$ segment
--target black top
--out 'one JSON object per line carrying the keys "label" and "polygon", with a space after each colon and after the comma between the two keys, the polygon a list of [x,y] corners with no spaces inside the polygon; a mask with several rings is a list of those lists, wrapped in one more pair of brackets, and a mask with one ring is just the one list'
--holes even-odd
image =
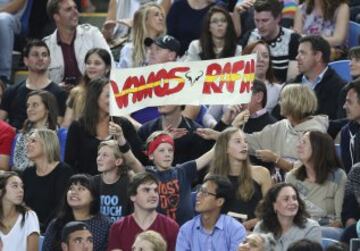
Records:
{"label": "black top", "polygon": [[131,205],[129,197],[127,193],[128,193],[129,178],[125,175],[122,175],[116,182],[112,184],[108,184],[104,183],[100,175],[93,176],[93,181],[100,197],[100,210],[101,214],[105,216],[112,222],[116,221],[122,217],[128,215],[130,212],[130,205]]}
{"label": "black top", "polygon": [[[27,117],[26,110],[26,100],[27,96],[32,90],[26,87],[26,80],[16,85],[10,87],[5,90],[3,97],[1,102],[0,109],[6,111],[8,114],[9,123],[18,129],[21,129],[23,126],[23,124]],[[43,90],[47,91],[53,94],[57,101],[59,113],[59,116],[64,116],[65,112],[67,95],[65,91],[55,83],[51,82],[50,84],[46,86]]]}
{"label": "black top", "polygon": [[181,44],[181,48],[179,54],[181,57],[188,48],[188,47],[192,40],[198,39],[201,33],[202,22],[203,18],[213,4],[209,4],[209,5],[202,9],[197,10],[192,8],[189,4],[187,0],[180,0],[173,3],[166,18],[168,34],[174,36]]}
{"label": "black top", "polygon": [[349,121],[349,123],[344,126],[341,130],[340,145],[341,155],[341,159],[345,170],[347,174],[351,169],[353,165],[354,164],[360,162],[360,124],[354,121]]}
{"label": "black top", "polygon": [[[314,90],[318,100],[318,109],[316,114],[324,114],[329,116],[329,119],[334,120],[340,116],[344,116],[343,107],[342,109],[341,101],[342,97],[341,96],[342,89],[346,83],[334,70],[329,67],[325,73],[322,79],[316,86]],[[272,115],[276,118],[280,120],[281,119],[280,112],[280,106],[278,105],[272,110]],[[299,74],[296,78],[287,82],[286,85],[296,83],[302,83],[303,74]]]}
{"label": "black top", "polygon": [[[249,201],[245,201],[238,196],[235,196],[229,203],[229,211],[235,212],[238,213],[245,214],[248,216],[248,220],[256,217],[255,214],[255,210],[258,203],[262,198],[262,194],[261,187],[257,182],[253,180],[254,193],[250,200]],[[230,176],[231,175],[228,176],[232,184],[234,189],[237,194],[238,186],[239,188],[238,176]]]}
{"label": "black top", "polygon": [[271,115],[267,112],[266,113],[260,116],[255,118],[251,118],[251,116],[244,126],[243,131],[250,134],[251,133],[260,131],[266,126],[274,123],[278,121]]}
{"label": "black top", "polygon": [[[333,69],[329,67],[325,73],[322,79],[316,86],[314,90],[318,99],[318,107],[317,114],[325,114],[329,116],[329,119],[334,119],[338,118],[338,114],[341,114],[342,107],[339,100],[341,99],[340,95],[342,88],[347,84]],[[293,81],[289,81],[289,83],[302,83],[303,74],[299,74]]]}
{"label": "black top", "polygon": [[67,184],[68,180],[73,173],[73,170],[65,163],[60,162],[55,168],[52,172],[47,175],[43,176],[38,176],[36,173],[36,167],[34,166],[26,168],[23,173],[22,177],[24,185],[24,200],[27,205],[36,212],[38,216],[41,228],[41,232],[44,232],[49,222],[55,215],[55,211],[59,203],[62,199],[64,195],[64,191]]}
{"label": "black top", "polygon": [[[194,160],[199,157],[206,152],[211,148],[214,142],[212,141],[205,140],[196,134],[195,133],[196,129],[203,127],[192,120],[182,116],[181,124],[177,128],[186,128],[188,131],[188,133],[182,137],[178,138],[174,140],[175,144],[175,150],[174,159],[173,163],[174,165],[183,163],[187,161]],[[161,120],[161,116],[144,124],[139,128],[138,133],[141,139],[145,142],[152,132],[163,130]]]}
{"label": "black top", "polygon": [[[97,155],[98,147],[101,141],[94,135],[92,135],[85,130],[82,120],[78,121],[73,121],[69,128],[67,137],[65,153],[65,162],[72,166],[76,172],[83,173],[87,173],[93,175],[98,174],[97,165],[96,161]],[[135,129],[131,123],[126,118],[122,117],[116,117],[113,121],[121,126],[125,137],[127,141],[130,145],[134,154],[140,161],[145,162],[145,157],[142,151],[142,144],[141,140],[137,136]]]}

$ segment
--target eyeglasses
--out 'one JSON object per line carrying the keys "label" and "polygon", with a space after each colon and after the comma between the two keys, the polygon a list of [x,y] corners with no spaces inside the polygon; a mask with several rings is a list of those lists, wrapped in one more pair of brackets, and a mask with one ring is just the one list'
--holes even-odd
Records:
{"label": "eyeglasses", "polygon": [[207,196],[211,195],[217,197],[217,195],[218,194],[209,192],[203,187],[199,187],[197,191],[197,193],[201,193],[203,195],[207,197]]}

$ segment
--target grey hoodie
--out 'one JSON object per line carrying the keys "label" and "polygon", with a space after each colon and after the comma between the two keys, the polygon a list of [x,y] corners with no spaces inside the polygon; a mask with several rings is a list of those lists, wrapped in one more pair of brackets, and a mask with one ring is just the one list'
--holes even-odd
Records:
{"label": "grey hoodie", "polygon": [[266,126],[262,131],[249,134],[245,134],[249,145],[249,153],[254,156],[256,150],[263,150],[267,149],[272,151],[278,154],[283,158],[291,159],[296,160],[298,159],[296,150],[296,146],[298,142],[299,138],[304,132],[311,131],[320,131],[326,134],[329,123],[328,117],[325,115],[318,115],[310,117],[305,121],[293,127],[288,120],[284,119],[273,124]]}

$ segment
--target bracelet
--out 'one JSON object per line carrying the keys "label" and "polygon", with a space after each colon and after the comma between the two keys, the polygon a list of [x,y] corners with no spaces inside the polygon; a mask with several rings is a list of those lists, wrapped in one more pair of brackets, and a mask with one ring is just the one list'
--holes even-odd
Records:
{"label": "bracelet", "polygon": [[274,165],[277,165],[281,158],[280,154],[276,159],[274,163],[276,164]]}
{"label": "bracelet", "polygon": [[127,141],[124,145],[119,145],[119,149],[121,153],[125,153],[129,151],[130,150],[130,146]]}

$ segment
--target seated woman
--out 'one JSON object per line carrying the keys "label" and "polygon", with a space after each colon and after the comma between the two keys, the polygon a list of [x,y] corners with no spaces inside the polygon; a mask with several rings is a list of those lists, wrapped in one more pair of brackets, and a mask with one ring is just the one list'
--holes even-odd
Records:
{"label": "seated woman", "polygon": [[233,22],[230,15],[228,11],[222,7],[218,6],[212,6],[209,10],[204,17],[203,24],[200,36],[200,39],[194,40],[191,42],[185,56],[185,61],[207,60],[211,59],[233,57],[241,54],[241,46],[236,43],[237,38]]}
{"label": "seated woman", "polygon": [[[237,45],[237,36],[231,16],[227,10],[219,6],[212,6],[203,18],[202,29],[200,35],[200,39],[193,40],[190,44],[184,57],[184,61],[208,60],[211,59],[233,57],[241,54],[241,46]],[[187,117],[195,120],[200,112],[200,106],[194,106],[188,105],[182,113]]]}
{"label": "seated woman", "polygon": [[[87,97],[85,102],[84,111],[81,117],[78,121],[73,121],[69,128],[67,137],[65,153],[65,162],[69,164],[74,170],[76,172],[87,173],[93,175],[98,174],[96,159],[98,147],[101,141],[108,140],[112,137],[109,132],[109,123],[110,119],[109,112],[109,97],[110,85],[108,79],[103,77],[92,80],[89,84],[87,91]],[[136,156],[142,161],[146,158],[142,152],[142,142],[131,123],[125,117],[117,117],[112,119],[123,127],[124,133]]]}
{"label": "seated woman", "polygon": [[[287,171],[293,168],[294,161],[298,159],[296,148],[299,136],[308,131],[315,131],[326,132],[328,127],[328,118],[324,115],[313,115],[317,109],[317,99],[315,93],[306,86],[299,84],[287,84],[282,90],[280,96],[280,107],[281,115],[286,118],[273,124],[267,126],[261,131],[246,135],[249,146],[249,152],[262,161],[274,163],[277,167]],[[234,125],[239,126],[244,123],[244,117],[247,113],[240,113],[233,123]]]}
{"label": "seated woman", "polygon": [[204,17],[210,8],[214,5],[214,1],[202,0],[180,0],[174,2],[171,6],[168,14],[166,19],[168,31],[168,34],[174,37],[180,41],[181,47],[179,54],[181,57],[188,48],[190,43],[194,40],[199,38],[201,33],[201,25]]}
{"label": "seated woman", "polygon": [[26,151],[27,156],[34,164],[27,167],[22,174],[25,190],[25,196],[24,200],[38,215],[42,232],[44,232],[48,223],[55,215],[55,210],[64,193],[66,184],[69,178],[73,173],[72,169],[67,164],[60,161],[60,148],[58,139],[56,134],[54,131],[47,129],[35,129],[27,138]]}
{"label": "seated woman", "polygon": [[[322,35],[329,43],[334,48],[344,47],[347,35],[350,12],[347,0],[305,0],[304,2],[297,11],[294,22],[294,30],[300,34],[309,35]],[[335,55],[331,58],[337,58]]]}
{"label": "seated woman", "polygon": [[307,239],[319,242],[321,239],[321,232],[319,224],[315,221],[308,218],[305,208],[305,204],[299,196],[297,189],[293,185],[284,183],[279,183],[270,188],[270,189],[258,206],[256,210],[256,213],[260,220],[254,228],[254,233],[271,233],[276,241],[275,250],[285,251],[291,243],[301,239]]}
{"label": "seated woman", "polygon": [[[110,0],[109,2],[106,20],[102,28],[102,32],[105,39],[111,43],[114,38],[115,40],[120,37],[125,37],[127,33],[128,33],[132,26],[134,13],[138,10],[141,6],[150,2],[156,2],[160,4],[164,9],[166,13],[169,7],[166,6],[171,5],[171,0],[158,0],[160,1],[152,0],[131,1],[125,0]],[[113,44],[116,45],[116,43]]]}
{"label": "seated woman", "polygon": [[94,250],[106,250],[108,234],[111,224],[110,220],[100,214],[99,197],[91,180],[90,176],[83,174],[76,174],[71,177],[68,183],[56,217],[49,225],[45,233],[45,238],[43,244],[43,251],[61,251],[61,235],[62,229],[68,222],[76,220],[77,221],[81,221],[87,224],[93,236]]}
{"label": "seated woman", "polygon": [[0,176],[0,188],[1,192],[0,199],[0,237],[3,246],[1,250],[6,251],[36,251],[38,250],[40,230],[39,223],[36,213],[25,206],[23,199],[24,195],[23,182],[16,172],[3,172]]}
{"label": "seated woman", "polygon": [[67,105],[63,123],[62,122],[62,127],[68,128],[73,120],[78,120],[82,114],[84,110],[87,89],[90,82],[92,80],[99,77],[105,77],[109,78],[110,74],[111,66],[111,57],[108,51],[104,49],[98,48],[93,48],[88,51],[85,56],[85,71],[80,84],[73,88],[70,93],[67,103]]}
{"label": "seated woman", "polygon": [[216,142],[214,155],[209,173],[227,176],[232,183],[236,191],[236,197],[229,202],[229,211],[242,214],[247,218],[242,222],[244,226],[250,232],[257,222],[254,212],[259,201],[264,197],[271,185],[271,179],[269,171],[265,167],[251,165],[249,161],[248,151],[248,147],[244,133],[240,129],[232,127],[225,130],[220,134]]}
{"label": "seated woman", "polygon": [[257,53],[258,57],[257,58],[255,70],[255,75],[257,79],[262,81],[265,83],[267,91],[267,97],[266,108],[270,113],[278,103],[280,93],[282,86],[278,84],[273,72],[272,67],[272,63],[270,59],[270,49],[268,44],[262,40],[260,40],[253,43],[247,45],[243,50],[242,55],[246,55],[254,53]]}
{"label": "seated woman", "polygon": [[13,170],[20,171],[24,171],[26,167],[30,166],[33,163],[29,160],[26,155],[26,139],[35,129],[46,128],[53,130],[57,130],[57,124],[58,108],[56,100],[53,94],[49,92],[41,90],[33,91],[29,93],[26,101],[27,107],[26,111],[27,115],[27,118],[21,131],[16,137],[16,140],[13,157]]}
{"label": "seated woman", "polygon": [[120,57],[118,65],[119,68],[127,68],[138,67],[143,66],[147,64],[146,59],[146,48],[144,42],[145,38],[149,37],[153,39],[157,38],[161,35],[165,34],[166,28],[165,19],[165,15],[163,10],[158,4],[154,3],[149,3],[142,6],[135,12],[134,17],[133,26],[131,34],[131,41],[125,44],[120,53]]}
{"label": "seated woman", "polygon": [[[341,169],[341,164],[336,155],[334,143],[331,137],[327,134],[315,131],[311,131],[304,134],[300,140],[297,147],[298,157],[302,165],[290,171],[286,176],[286,182],[294,185],[298,190],[301,197],[305,203],[307,211],[312,219],[316,220],[322,226],[322,237],[331,237],[334,239],[340,239],[342,229],[336,229],[342,227],[341,218],[341,214],[343,202],[345,185],[347,177],[343,169]],[[327,236],[330,232],[334,233],[334,236]]]}

